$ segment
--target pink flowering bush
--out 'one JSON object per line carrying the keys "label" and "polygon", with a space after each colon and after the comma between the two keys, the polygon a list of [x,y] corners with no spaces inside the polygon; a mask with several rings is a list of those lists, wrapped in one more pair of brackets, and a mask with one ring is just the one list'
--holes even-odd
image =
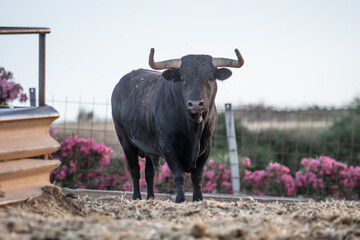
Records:
{"label": "pink flowering bush", "polygon": [[11,72],[7,72],[4,68],[0,67],[0,105],[7,105],[8,101],[12,101],[18,98],[20,93],[20,102],[26,102],[27,100],[27,96],[24,92],[23,94],[23,89],[21,85],[16,83],[11,79],[13,79],[13,75]]}
{"label": "pink flowering bush", "polygon": [[241,165],[245,167],[250,167],[251,166],[251,162],[250,158],[246,157],[248,158],[245,158],[242,162],[241,160]]}
{"label": "pink flowering bush", "polygon": [[110,185],[114,185],[114,183],[121,182],[117,175],[108,175],[109,171],[105,171],[106,167],[110,164],[110,154],[113,152],[112,149],[107,147],[103,144],[98,144],[92,139],[86,139],[76,136],[72,136],[60,142],[61,146],[60,148],[54,155],[54,159],[60,159],[61,163],[61,166],[53,171],[51,175],[51,180],[57,183],[61,183],[63,187],[78,188],[105,189]]}
{"label": "pink flowering bush", "polygon": [[204,167],[203,178],[203,182],[202,180],[203,185],[202,192],[205,193],[227,193],[232,194],[232,190],[231,173],[229,169],[227,168],[225,164],[221,163],[216,163],[212,160],[209,160],[207,164],[208,165]]}
{"label": "pink flowering bush", "polygon": [[278,163],[269,163],[268,167],[264,170],[249,171],[245,168],[242,181],[243,190],[251,194],[262,196],[262,195],[285,196],[304,196],[319,199],[330,197],[338,199],[349,199],[358,200],[360,197],[360,167],[348,166],[345,163],[339,162],[327,156],[321,156],[317,159],[311,159],[305,158],[301,160],[302,169],[296,172],[295,177],[291,176],[290,169],[285,166]]}
{"label": "pink flowering bush", "polygon": [[[240,171],[242,191],[248,194],[260,196],[268,195],[273,196],[304,196],[319,199],[330,197],[341,199],[360,199],[360,166],[350,166],[326,156],[321,156],[317,159],[305,158],[301,160],[302,168],[292,176],[289,168],[277,162],[269,163],[265,170],[256,170],[249,158],[244,158],[240,163]],[[109,190],[133,191],[132,180],[126,169],[126,158],[124,154],[119,157],[111,158],[112,149],[97,143],[92,139],[85,139],[74,135],[61,142],[61,147],[54,155],[56,159],[60,159],[62,165],[51,173],[51,181],[63,187]],[[231,172],[225,164],[209,160],[203,171],[202,188],[202,193],[221,193],[232,194]],[[175,186],[170,169],[165,161],[156,175],[154,186],[155,193],[175,193]],[[146,193],[147,187],[145,176],[145,159],[139,157],[140,173],[140,190]],[[192,186],[190,174],[185,174],[184,189],[188,192],[192,192]]]}
{"label": "pink flowering bush", "polygon": [[290,170],[285,166],[275,162],[276,163],[269,163],[269,164],[266,170],[257,170],[252,172],[246,169],[244,172],[243,182],[248,183],[251,185],[248,190],[252,191],[254,195],[262,196],[263,195],[267,195],[280,196],[284,195],[289,196],[295,196],[296,192],[295,186],[295,182],[293,178],[290,174]]}
{"label": "pink flowering bush", "polygon": [[339,162],[327,156],[321,156],[317,159],[311,159],[305,158],[301,160],[302,169],[296,173],[296,186],[298,193],[307,196],[318,196],[319,198],[323,198],[329,196],[336,198],[359,199],[360,195],[360,167],[348,166],[345,163]]}
{"label": "pink flowering bush", "polygon": [[[112,149],[107,147],[103,144],[98,144],[92,139],[86,139],[76,136],[72,136],[60,142],[61,147],[54,155],[54,159],[59,159],[61,162],[61,166],[53,171],[51,175],[51,181],[63,187],[108,190],[113,190],[132,191],[132,181],[130,176],[126,170],[126,159],[123,153],[120,158],[110,158],[110,154],[112,153]],[[203,180],[203,192],[210,193],[232,193],[232,188],[230,171],[226,168],[225,164],[217,163],[210,159],[208,167],[204,167]],[[154,187],[155,193],[159,192],[168,193],[175,193],[175,185],[168,165],[165,163],[161,168],[156,177]],[[140,188],[142,192],[146,192],[147,187],[145,177],[145,159],[139,158],[140,171],[141,175],[140,182]],[[186,191],[192,191],[192,187],[190,174],[185,174],[184,187]],[[57,130],[51,127],[50,131],[53,135]]]}

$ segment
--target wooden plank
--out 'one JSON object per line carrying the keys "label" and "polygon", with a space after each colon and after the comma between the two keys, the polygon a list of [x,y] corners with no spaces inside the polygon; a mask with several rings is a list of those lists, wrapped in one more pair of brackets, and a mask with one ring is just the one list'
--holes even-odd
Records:
{"label": "wooden plank", "polygon": [[0,117],[0,161],[15,159],[21,159],[36,156],[49,154],[57,150],[60,146],[58,142],[50,136],[49,129],[50,124],[60,115],[52,107],[46,106],[45,107],[1,110]]}
{"label": "wooden plank", "polygon": [[0,162],[0,189],[3,195],[0,199],[0,205],[23,200],[29,197],[41,195],[42,191],[41,189],[43,186],[50,185],[49,178],[50,172],[56,168],[60,165],[60,160],[26,159],[17,160],[7,161]]}

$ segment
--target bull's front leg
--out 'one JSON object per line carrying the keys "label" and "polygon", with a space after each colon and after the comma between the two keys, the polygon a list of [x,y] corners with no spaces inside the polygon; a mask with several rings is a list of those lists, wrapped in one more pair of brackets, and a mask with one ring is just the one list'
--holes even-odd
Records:
{"label": "bull's front leg", "polygon": [[191,173],[191,178],[193,185],[193,201],[199,201],[203,200],[202,192],[201,190],[201,186],[202,172],[203,172],[201,168],[200,170],[200,167],[196,167]]}
{"label": "bull's front leg", "polygon": [[176,192],[177,192],[175,201],[176,203],[180,203],[185,201],[185,196],[183,188],[184,176],[183,170],[179,163],[178,159],[174,157],[170,158],[166,158],[166,161],[172,173],[172,176],[174,180],[176,187]]}
{"label": "bull's front leg", "polygon": [[178,203],[184,202],[185,200],[185,196],[183,188],[184,176],[182,172],[181,170],[181,172],[177,172],[172,174],[175,182],[177,194],[176,193],[176,198],[175,202]]}
{"label": "bull's front leg", "polygon": [[192,170],[191,174],[191,178],[193,185],[193,201],[199,201],[203,200],[203,198],[201,188],[201,183],[203,172],[204,167],[209,155],[210,149],[210,148],[207,149],[205,153],[198,158],[196,162],[196,167]]}

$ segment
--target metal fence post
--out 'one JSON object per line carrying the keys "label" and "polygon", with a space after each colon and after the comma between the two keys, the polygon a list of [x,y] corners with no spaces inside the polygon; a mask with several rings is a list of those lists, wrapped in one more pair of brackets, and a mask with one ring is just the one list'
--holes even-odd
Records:
{"label": "metal fence post", "polygon": [[229,158],[230,162],[230,167],[232,180],[233,192],[234,195],[240,195],[240,178],[238,162],[237,146],[236,141],[234,118],[231,105],[230,103],[226,104],[225,105],[225,115],[226,129],[228,145]]}
{"label": "metal fence post", "polygon": [[45,44],[46,46],[45,37],[45,33],[40,33],[39,36],[39,106],[45,106]]}
{"label": "metal fence post", "polygon": [[29,88],[30,98],[30,105],[31,107],[35,107],[36,105],[36,92],[35,88]]}

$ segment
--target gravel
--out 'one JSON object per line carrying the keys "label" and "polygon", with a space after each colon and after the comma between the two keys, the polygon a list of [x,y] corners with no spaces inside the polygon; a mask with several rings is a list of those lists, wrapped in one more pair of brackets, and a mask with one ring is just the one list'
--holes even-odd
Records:
{"label": "gravel", "polygon": [[29,199],[25,202],[0,207],[0,239],[332,239],[360,239],[360,204],[342,201],[310,202],[261,202],[245,200],[240,200],[236,202],[223,202],[212,200],[206,200],[199,202],[187,202],[176,204],[170,201],[156,200],[143,200],[131,201],[119,196],[105,196],[93,199],[87,196],[83,197],[76,197],[72,195],[65,196],[59,187],[45,187],[43,195],[39,197]]}

